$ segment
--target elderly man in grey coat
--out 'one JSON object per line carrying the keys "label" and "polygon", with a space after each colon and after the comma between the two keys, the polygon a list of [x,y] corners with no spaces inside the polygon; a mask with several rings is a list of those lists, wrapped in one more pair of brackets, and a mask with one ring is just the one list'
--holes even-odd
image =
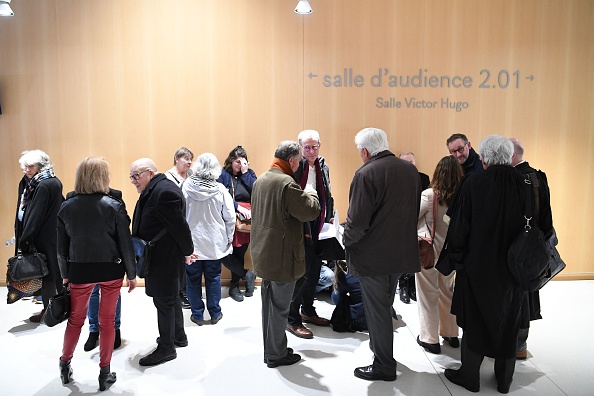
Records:
{"label": "elderly man in grey coat", "polygon": [[384,131],[376,128],[367,128],[360,131],[354,139],[364,164],[356,172],[352,181],[349,194],[349,205],[344,233],[344,242],[349,271],[360,279],[370,338],[370,347],[374,354],[373,365],[355,368],[354,375],[360,379],[392,381],[396,380],[396,361],[393,356],[393,329],[391,313],[398,278],[401,273],[412,273],[420,271],[420,267],[417,236],[417,223],[421,190],[420,181],[416,167],[410,163],[396,157],[389,149],[387,137]]}
{"label": "elderly man in grey coat", "polygon": [[251,255],[255,273],[263,279],[261,288],[262,300],[262,316],[264,351],[264,360],[269,368],[294,364],[301,359],[300,354],[295,354],[291,348],[287,348],[287,339],[285,331],[296,280],[303,276],[306,270],[303,234],[303,223],[317,218],[320,212],[320,204],[315,190],[306,188],[305,192],[294,180],[293,175],[301,160],[301,151],[298,142],[284,141],[276,148],[275,157],[270,169],[258,178],[254,185],[251,198],[252,209]]}

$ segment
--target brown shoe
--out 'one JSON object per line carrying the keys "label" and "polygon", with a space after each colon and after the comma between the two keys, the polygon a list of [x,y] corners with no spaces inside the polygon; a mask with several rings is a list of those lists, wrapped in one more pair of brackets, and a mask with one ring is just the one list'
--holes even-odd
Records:
{"label": "brown shoe", "polygon": [[40,323],[45,313],[45,307],[42,311],[37,314],[32,315],[29,319],[31,323]]}
{"label": "brown shoe", "polygon": [[302,325],[296,326],[292,326],[288,324],[287,325],[287,330],[291,333],[300,338],[308,339],[312,339],[313,337],[313,333],[308,329]]}
{"label": "brown shoe", "polygon": [[528,352],[526,348],[525,350],[519,351],[516,352],[516,359],[519,360],[526,360],[527,358]]}
{"label": "brown shoe", "polygon": [[330,326],[330,320],[317,316],[318,315],[312,316],[307,316],[302,313],[301,312],[301,317],[303,322],[306,323],[310,323],[319,326]]}

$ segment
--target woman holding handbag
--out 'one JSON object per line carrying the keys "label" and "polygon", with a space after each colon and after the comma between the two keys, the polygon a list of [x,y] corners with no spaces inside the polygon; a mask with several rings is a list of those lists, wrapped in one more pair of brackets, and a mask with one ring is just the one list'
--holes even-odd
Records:
{"label": "woman holding handbag", "polygon": [[[256,174],[249,166],[248,158],[245,149],[241,146],[236,146],[229,154],[224,164],[221,174],[217,180],[227,188],[232,197],[236,213],[246,219],[251,219],[251,194],[253,185],[256,180]],[[244,300],[244,296],[239,288],[239,283],[240,279],[244,280],[246,289],[245,296],[249,297],[253,296],[256,276],[253,271],[245,268],[245,257],[250,241],[250,234],[236,230],[233,239],[233,252],[221,261],[231,272],[231,279],[229,289],[229,296],[235,301],[240,302]]]}
{"label": "woman holding handbag", "polygon": [[99,359],[100,373],[98,378],[100,391],[104,391],[107,385],[116,381],[115,373],[110,371],[110,362],[114,346],[116,306],[125,273],[130,293],[136,286],[135,259],[130,231],[130,221],[123,202],[109,195],[109,171],[107,162],[103,158],[87,157],[77,166],[75,178],[74,194],[65,201],[58,214],[57,231],[58,261],[61,274],[65,284],[69,283],[71,295],[71,312],[65,332],[62,354],[59,361],[60,373],[63,384],[68,384],[72,378],[71,360],[87,315],[89,299],[95,285],[99,284],[101,296],[99,304],[99,338],[100,350]]}
{"label": "woman holding handbag", "polygon": [[25,254],[36,251],[46,255],[49,273],[42,278],[41,294],[44,307],[42,311],[31,316],[29,320],[34,323],[41,322],[50,298],[56,294],[62,284],[58,267],[56,248],[56,226],[57,214],[63,201],[61,181],[55,176],[54,170],[49,155],[39,149],[22,152],[19,162],[24,175],[18,186],[18,199],[15,223],[15,255],[19,249]]}
{"label": "woman holding handbag", "polygon": [[429,188],[422,191],[419,216],[417,227],[419,237],[431,237],[434,251],[434,260],[432,268],[424,269],[415,274],[417,293],[417,299],[420,327],[420,333],[417,339],[417,343],[428,351],[437,354],[441,353],[441,347],[439,341],[440,334],[453,348],[459,347],[458,330],[455,316],[450,313],[452,299],[454,287],[454,272],[447,276],[441,274],[433,267],[442,249],[449,225],[443,219],[463,176],[463,170],[454,156],[446,156],[440,160],[436,167]]}

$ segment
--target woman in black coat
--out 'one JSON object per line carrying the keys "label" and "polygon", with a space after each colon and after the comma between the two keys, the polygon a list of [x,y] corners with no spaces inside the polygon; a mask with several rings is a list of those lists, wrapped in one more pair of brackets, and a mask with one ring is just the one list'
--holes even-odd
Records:
{"label": "woman in black coat", "polygon": [[100,288],[99,318],[100,346],[99,363],[100,369],[99,390],[105,390],[106,384],[116,382],[115,373],[110,372],[110,362],[114,346],[116,306],[125,273],[130,292],[136,287],[135,259],[130,231],[130,221],[123,202],[109,195],[109,171],[107,162],[101,158],[87,157],[77,166],[74,190],[75,194],[65,201],[58,214],[57,231],[58,260],[64,283],[70,282],[69,286],[71,293],[71,312],[65,332],[63,350],[60,359],[60,373],[63,384],[68,384],[71,379],[72,371],[70,363],[87,315],[90,295],[97,284]]}
{"label": "woman in black coat", "polygon": [[55,176],[52,164],[48,155],[39,149],[22,152],[19,162],[24,175],[18,186],[18,197],[15,220],[15,235],[16,241],[15,250],[20,249],[24,253],[29,253],[35,250],[46,255],[49,272],[42,280],[41,294],[44,307],[41,312],[30,317],[31,322],[37,323],[41,321],[50,298],[57,293],[62,284],[62,280],[59,273],[56,249],[56,224],[57,214],[63,201],[61,181]]}
{"label": "woman in black coat", "polygon": [[464,179],[455,200],[447,236],[451,258],[457,271],[451,312],[456,315],[458,324],[464,331],[462,342],[462,366],[459,370],[445,369],[445,377],[472,392],[478,392],[480,388],[479,370],[484,356],[495,358],[495,371],[498,392],[505,393],[509,392],[515,365],[516,345],[520,322],[519,313],[525,294],[513,280],[507,265],[507,253],[512,241],[523,228],[525,222],[523,212],[525,194],[524,179],[511,165],[513,146],[509,139],[499,136],[489,136],[479,143],[479,152],[486,171],[471,174]]}

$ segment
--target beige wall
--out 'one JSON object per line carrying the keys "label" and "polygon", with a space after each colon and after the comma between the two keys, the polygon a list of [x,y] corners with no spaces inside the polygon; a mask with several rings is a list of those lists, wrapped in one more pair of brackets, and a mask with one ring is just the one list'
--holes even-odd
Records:
{"label": "beige wall", "polygon": [[[447,153],[444,140],[455,131],[467,134],[475,147],[483,137],[493,133],[522,139],[529,162],[547,172],[551,189],[554,221],[560,240],[559,248],[568,266],[561,277],[594,279],[593,248],[587,239],[594,217],[589,197],[594,194],[592,157],[594,121],[594,2],[586,0],[560,1],[536,0],[505,1],[445,0],[312,0],[313,14],[301,17],[292,12],[297,0],[147,1],[20,0],[11,4],[16,16],[0,20],[0,118],[0,187],[0,239],[12,237],[17,185],[22,175],[17,162],[21,151],[37,147],[49,153],[66,192],[72,190],[74,168],[83,156],[102,155],[110,162],[113,188],[121,189],[131,212],[138,195],[128,179],[129,164],[144,155],[154,159],[162,172],[170,168],[174,151],[183,144],[198,154],[213,151],[222,163],[231,148],[241,143],[246,149],[252,166],[258,175],[267,169],[278,141],[295,138],[302,128],[318,129],[322,136],[322,153],[330,165],[333,193],[341,220],[346,216],[350,179],[361,162],[352,138],[362,127],[375,126],[387,130],[393,152],[414,151],[421,171],[431,175],[438,160]],[[436,76],[471,76],[474,82],[471,88],[388,87],[389,75],[415,76],[421,68]],[[488,69],[492,87],[502,69],[513,78],[507,88],[479,88],[485,77]],[[333,86],[346,68],[363,77],[362,86]],[[442,99],[468,103],[468,108],[458,112],[439,107]],[[438,101],[438,108],[406,108],[406,100]],[[402,108],[376,108],[377,97],[402,101]],[[0,249],[0,282],[4,279],[5,263],[13,249]],[[370,78],[380,70],[389,69],[381,87],[372,86]],[[332,86],[324,87],[324,75],[329,75]],[[516,89],[513,73],[521,75]]]}

